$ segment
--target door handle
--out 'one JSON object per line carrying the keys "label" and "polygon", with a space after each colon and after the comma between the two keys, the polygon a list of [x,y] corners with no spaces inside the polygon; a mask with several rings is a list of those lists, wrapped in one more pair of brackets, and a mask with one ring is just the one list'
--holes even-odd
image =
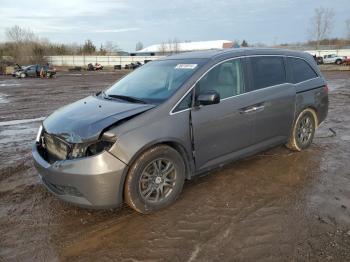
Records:
{"label": "door handle", "polygon": [[255,106],[240,110],[240,113],[249,113],[257,111],[260,111],[264,109],[264,105],[259,105],[261,106]]}
{"label": "door handle", "polygon": [[253,107],[239,111],[242,113],[247,113],[254,112],[256,110],[255,107]]}
{"label": "door handle", "polygon": [[255,111],[260,111],[258,110],[262,111],[263,110],[265,106],[263,105],[259,106],[257,106],[255,107]]}

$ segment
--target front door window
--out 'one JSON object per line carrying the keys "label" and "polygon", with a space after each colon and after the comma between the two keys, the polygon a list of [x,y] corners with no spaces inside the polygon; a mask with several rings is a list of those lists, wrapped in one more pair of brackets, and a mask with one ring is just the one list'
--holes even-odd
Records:
{"label": "front door window", "polygon": [[245,89],[244,86],[244,82],[241,61],[239,58],[234,60],[228,61],[220,64],[215,67],[202,77],[202,78],[197,84],[197,93],[204,93],[208,91],[217,91],[220,95],[220,99],[224,99],[227,98],[244,93]]}

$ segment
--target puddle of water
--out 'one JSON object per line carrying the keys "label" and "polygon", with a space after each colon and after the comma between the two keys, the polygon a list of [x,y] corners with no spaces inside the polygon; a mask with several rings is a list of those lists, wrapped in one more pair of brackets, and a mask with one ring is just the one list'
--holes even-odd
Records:
{"label": "puddle of water", "polygon": [[19,134],[24,135],[32,134],[34,131],[34,134],[37,130],[38,132],[38,128],[34,127],[30,127],[27,125],[22,125],[11,128],[8,128],[4,130],[0,131],[0,135],[3,136],[14,136]]}
{"label": "puddle of water", "polygon": [[0,87],[11,86],[18,86],[21,84],[19,83],[14,83],[12,84],[8,83],[10,84],[2,83],[1,82]]}
{"label": "puddle of water", "polygon": [[0,104],[3,103],[7,103],[10,101],[6,98],[7,96],[7,95],[0,93]]}
{"label": "puddle of water", "polygon": [[29,125],[17,125],[0,131],[0,144],[6,144],[15,142],[19,142],[27,140],[34,141],[36,133],[38,132],[38,126],[37,122],[33,127],[33,124]]}
{"label": "puddle of water", "polygon": [[84,74],[80,73],[74,73],[70,74],[60,74],[60,76],[81,76]]}
{"label": "puddle of water", "polygon": [[0,87],[16,86],[20,86],[22,84],[17,81],[19,80],[13,79],[10,80],[6,80],[0,81]]}
{"label": "puddle of water", "polygon": [[349,86],[349,82],[350,82],[348,79],[329,79],[331,80],[327,80],[327,83],[330,91],[333,91],[339,88]]}
{"label": "puddle of water", "polygon": [[341,137],[341,140],[346,141],[350,141],[350,135],[345,135]]}
{"label": "puddle of water", "polygon": [[30,154],[31,148],[34,142],[39,128],[40,122],[33,122],[29,123],[7,126],[0,127],[0,149],[1,147],[0,155],[0,172],[2,172],[1,170],[6,170],[7,167],[15,167],[19,166],[21,161]]}
{"label": "puddle of water", "polygon": [[39,117],[41,118],[28,119],[16,120],[0,122],[0,144],[6,145],[10,143],[14,143],[34,140],[40,124],[39,122],[46,118],[44,117]]}
{"label": "puddle of water", "polygon": [[17,125],[29,123],[42,121],[43,119],[44,121],[45,117],[38,117],[40,118],[29,119],[15,120],[0,122],[0,127],[2,126],[6,126]]}

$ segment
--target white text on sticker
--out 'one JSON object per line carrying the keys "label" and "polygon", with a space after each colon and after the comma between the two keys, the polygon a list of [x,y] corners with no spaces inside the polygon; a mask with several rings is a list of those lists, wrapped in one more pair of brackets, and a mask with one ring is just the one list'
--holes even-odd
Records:
{"label": "white text on sticker", "polygon": [[176,65],[175,69],[192,69],[196,68],[197,64],[180,64]]}

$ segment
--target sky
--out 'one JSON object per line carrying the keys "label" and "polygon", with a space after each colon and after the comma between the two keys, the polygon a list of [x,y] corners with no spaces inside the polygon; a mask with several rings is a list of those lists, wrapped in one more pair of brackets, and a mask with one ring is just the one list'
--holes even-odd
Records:
{"label": "sky", "polygon": [[87,39],[91,39],[97,46],[110,40],[126,51],[134,51],[136,43],[140,41],[146,46],[176,38],[183,41],[224,40],[246,40],[250,43],[264,43],[269,45],[281,43],[306,41],[310,39],[308,28],[315,9],[319,7],[332,8],[335,14],[331,37],[346,37],[345,20],[350,18],[350,0],[207,0],[87,0],[52,0],[38,1],[18,0],[12,1],[0,0],[0,41],[6,41],[5,29],[15,25],[25,28],[29,28],[39,36],[58,43],[82,43]]}

